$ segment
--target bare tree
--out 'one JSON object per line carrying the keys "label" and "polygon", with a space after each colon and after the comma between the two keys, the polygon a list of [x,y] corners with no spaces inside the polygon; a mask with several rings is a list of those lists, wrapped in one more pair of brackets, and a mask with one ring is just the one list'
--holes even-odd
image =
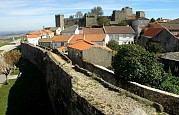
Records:
{"label": "bare tree", "polygon": [[8,75],[9,75],[12,68],[12,66],[11,65],[6,63],[4,59],[5,58],[1,56],[0,59],[0,73],[5,75],[6,77],[6,78],[5,84],[8,84]]}

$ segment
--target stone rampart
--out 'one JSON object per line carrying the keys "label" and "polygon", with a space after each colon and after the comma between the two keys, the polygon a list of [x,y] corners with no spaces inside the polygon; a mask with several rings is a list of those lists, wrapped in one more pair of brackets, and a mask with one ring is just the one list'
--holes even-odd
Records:
{"label": "stone rampart", "polygon": [[72,76],[69,75],[68,72],[63,69],[63,67],[52,55],[52,53],[39,47],[29,45],[29,44],[22,43],[21,45],[21,49],[23,57],[27,59],[39,68],[44,75],[45,77],[48,90],[49,97],[53,106],[55,114],[58,115],[95,115],[93,114],[99,115],[103,115],[103,113],[93,106],[88,103],[88,101],[87,101],[72,89],[72,84],[71,80]]}
{"label": "stone rampart", "polygon": [[103,68],[93,64],[89,63],[85,61],[83,63],[83,68],[89,70],[91,72],[96,74],[104,80],[118,87],[120,87],[126,90],[139,96],[149,100],[160,104],[164,107],[164,111],[170,114],[174,115],[178,115],[179,113],[179,95],[177,95],[163,91],[156,89],[145,86],[134,82],[129,82],[121,80],[116,77],[115,77],[114,73],[109,70]]}

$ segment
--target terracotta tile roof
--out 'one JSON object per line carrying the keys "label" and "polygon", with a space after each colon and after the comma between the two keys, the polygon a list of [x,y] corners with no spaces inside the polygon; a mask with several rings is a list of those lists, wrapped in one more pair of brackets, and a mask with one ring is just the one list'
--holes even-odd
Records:
{"label": "terracotta tile roof", "polygon": [[52,38],[42,38],[44,39],[39,39],[39,42],[52,42]]}
{"label": "terracotta tile roof", "polygon": [[55,42],[66,42],[73,36],[67,35],[63,36],[56,36],[52,37],[52,41]]}
{"label": "terracotta tile roof", "polygon": [[27,35],[27,38],[38,38],[40,36],[38,35]]}
{"label": "terracotta tile roof", "polygon": [[152,26],[154,28],[163,28],[163,26],[157,23],[149,23],[149,26]]}
{"label": "terracotta tile roof", "polygon": [[69,47],[74,49],[81,50],[81,51],[84,50],[91,48],[94,44],[95,45],[94,43],[86,41],[87,40],[84,40],[80,41],[68,46]]}
{"label": "terracotta tile roof", "polygon": [[131,28],[133,27],[127,26],[104,26],[105,33],[108,34],[133,34],[136,32]]}
{"label": "terracotta tile roof", "polygon": [[68,48],[66,47],[68,46],[64,46],[57,48],[58,51],[62,51]]}
{"label": "terracotta tile roof", "polygon": [[72,44],[84,39],[84,35],[80,34],[76,34],[74,35],[73,35],[68,44]]}
{"label": "terracotta tile roof", "polygon": [[136,20],[136,17],[134,16],[130,17],[126,20]]}
{"label": "terracotta tile roof", "polygon": [[103,28],[82,28],[83,32],[83,34],[104,34],[104,32]]}
{"label": "terracotta tile roof", "polygon": [[32,32],[31,32],[27,35],[38,35],[49,34],[54,33],[52,31],[48,30],[40,30]]}
{"label": "terracotta tile roof", "polygon": [[164,23],[160,24],[164,27],[165,27],[169,30],[179,30],[179,24],[175,24],[167,23]]}
{"label": "terracotta tile roof", "polygon": [[153,37],[162,31],[164,28],[151,28],[147,29],[144,33],[143,36],[148,36]]}
{"label": "terracotta tile roof", "polygon": [[81,40],[83,41],[80,41],[68,46],[68,47],[79,50],[83,51],[84,50],[88,49],[92,47],[100,47],[105,49],[109,51],[113,51],[111,49],[105,46],[102,46],[98,44],[96,44],[92,42],[85,40]]}
{"label": "terracotta tile roof", "polygon": [[106,34],[85,34],[84,37],[85,40],[93,42],[98,41],[104,41],[104,40],[106,36]]}
{"label": "terracotta tile roof", "polygon": [[177,34],[176,37],[179,37],[179,34]]}

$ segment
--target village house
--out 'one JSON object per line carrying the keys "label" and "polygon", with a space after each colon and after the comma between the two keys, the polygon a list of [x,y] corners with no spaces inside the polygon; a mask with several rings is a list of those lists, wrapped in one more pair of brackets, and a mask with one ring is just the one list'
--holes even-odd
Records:
{"label": "village house", "polygon": [[39,38],[40,39],[51,38],[55,35],[54,34],[53,32],[49,30],[43,30],[45,29],[41,30],[40,30],[28,33],[27,36],[27,42],[34,45],[38,45]]}
{"label": "village house", "polygon": [[161,23],[162,26],[166,28],[174,35],[175,35],[179,34],[179,24],[171,23]]}
{"label": "village house", "polygon": [[148,26],[150,20],[144,17],[140,17],[142,18],[137,18],[136,20],[132,21],[132,27],[136,33],[137,38],[142,30],[141,26],[142,27],[144,27]]}
{"label": "village house", "polygon": [[47,38],[43,39],[39,39],[38,44],[38,45],[43,46],[50,48],[52,48],[52,38]]}
{"label": "village house", "polygon": [[78,29],[78,25],[75,25],[68,27],[61,31],[61,35],[73,35],[81,33],[80,32],[79,27]]}
{"label": "village house", "polygon": [[108,34],[109,36],[109,40],[114,40],[118,42],[120,44],[118,45],[127,44],[132,44],[134,43],[135,31],[129,26],[105,26],[103,27],[105,34]]}
{"label": "village house", "polygon": [[85,40],[80,40],[82,41],[79,41],[73,44],[68,46],[67,49],[68,47],[68,55],[70,59],[71,59],[74,64],[78,64],[79,66],[83,66],[83,63],[82,63],[84,60],[91,63],[98,65],[105,66],[103,67],[107,67],[111,66],[112,54],[112,50],[109,48],[108,47],[99,45]]}
{"label": "village house", "polygon": [[63,46],[67,46],[67,43],[68,45],[70,38],[71,40],[72,35],[66,35],[64,36],[54,36],[52,39],[52,47],[50,48],[55,49]]}
{"label": "village house", "polygon": [[151,42],[149,41],[160,43],[163,48],[164,48],[166,52],[174,51],[178,51],[178,39],[170,32],[166,29],[164,28],[150,28],[146,30],[139,40],[140,40],[141,45],[146,46],[147,42]]}
{"label": "village house", "polygon": [[48,27],[46,28],[45,29],[45,30],[49,30],[55,33],[53,34],[55,35],[60,35],[60,34],[62,30],[60,27]]}

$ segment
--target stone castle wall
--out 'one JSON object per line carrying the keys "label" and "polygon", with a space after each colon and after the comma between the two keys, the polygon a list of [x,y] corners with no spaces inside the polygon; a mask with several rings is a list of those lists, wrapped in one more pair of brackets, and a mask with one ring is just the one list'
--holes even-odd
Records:
{"label": "stone castle wall", "polygon": [[110,83],[115,86],[120,87],[126,90],[139,96],[154,102],[156,102],[160,104],[164,107],[164,111],[170,114],[174,115],[178,115],[179,113],[179,95],[177,95],[163,91],[156,89],[145,86],[134,82],[129,82],[121,80],[116,77],[115,77],[114,73],[108,70],[90,63],[84,61],[83,63],[83,67],[91,72],[96,74],[104,80]]}
{"label": "stone castle wall", "polygon": [[48,51],[38,47],[29,45],[29,44],[22,43],[21,45],[21,49],[23,57],[27,59],[31,62],[38,67],[45,76],[47,86],[48,90],[49,97],[53,106],[55,114],[58,115],[95,115],[93,114],[99,115],[103,115],[103,113],[96,108],[89,104],[86,100],[73,90],[72,89],[72,85],[71,80],[72,76],[69,75],[67,71],[66,72],[60,64],[60,63],[56,61],[54,57],[52,57],[52,53]]}

